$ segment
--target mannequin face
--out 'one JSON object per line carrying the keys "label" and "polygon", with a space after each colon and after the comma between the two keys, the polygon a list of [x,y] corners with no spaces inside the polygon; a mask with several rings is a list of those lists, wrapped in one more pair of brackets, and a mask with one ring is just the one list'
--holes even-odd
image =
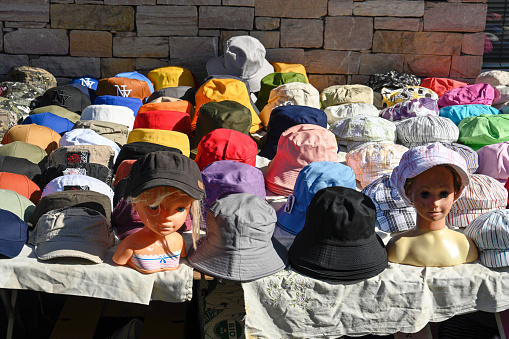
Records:
{"label": "mannequin face", "polygon": [[407,193],[418,213],[417,220],[417,226],[422,229],[435,230],[445,228],[445,219],[450,210],[455,198],[456,193],[454,189],[453,175],[449,169],[439,166],[435,166],[416,176]]}
{"label": "mannequin face", "polygon": [[[162,236],[166,236],[178,230],[184,224],[194,199],[176,188],[168,187],[157,187],[147,190],[145,193],[146,198],[134,203],[133,206],[138,213],[145,226],[154,232]],[[161,194],[168,194],[161,201]]]}

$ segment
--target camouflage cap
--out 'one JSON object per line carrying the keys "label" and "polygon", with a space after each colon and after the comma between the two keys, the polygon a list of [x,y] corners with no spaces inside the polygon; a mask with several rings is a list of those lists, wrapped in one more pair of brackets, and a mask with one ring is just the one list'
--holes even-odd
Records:
{"label": "camouflage cap", "polygon": [[17,124],[17,116],[15,112],[3,109],[0,109],[0,140],[9,129]]}
{"label": "camouflage cap", "polygon": [[6,81],[21,82],[30,84],[41,89],[45,91],[50,88],[57,86],[57,80],[51,73],[44,69],[35,67],[25,66],[21,66],[17,67],[13,67],[7,72],[6,77]]}
{"label": "camouflage cap", "polygon": [[22,121],[24,114],[12,101],[11,99],[3,97],[0,96],[0,109],[10,111],[15,113],[17,117],[17,122]]}
{"label": "camouflage cap", "polygon": [[0,83],[0,96],[8,98],[13,102],[15,106],[23,112],[24,116],[26,116],[29,114],[31,106],[35,106],[34,100],[41,96],[45,92],[39,88],[26,83],[5,81],[5,82]]}

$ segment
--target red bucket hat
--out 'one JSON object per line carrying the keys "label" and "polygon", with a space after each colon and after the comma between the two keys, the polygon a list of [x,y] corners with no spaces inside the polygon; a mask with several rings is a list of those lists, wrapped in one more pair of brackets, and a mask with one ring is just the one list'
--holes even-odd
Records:
{"label": "red bucket hat", "polygon": [[198,145],[195,161],[201,170],[214,161],[227,160],[233,160],[255,166],[256,162],[256,156],[258,152],[257,144],[252,138],[245,134],[232,129],[219,128],[212,131],[203,137]]}

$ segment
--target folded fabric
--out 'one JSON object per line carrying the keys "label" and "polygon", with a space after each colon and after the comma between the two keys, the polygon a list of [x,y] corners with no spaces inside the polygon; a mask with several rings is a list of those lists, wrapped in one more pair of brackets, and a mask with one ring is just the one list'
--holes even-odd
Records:
{"label": "folded fabric", "polygon": [[447,106],[455,105],[476,104],[482,104],[490,106],[493,102],[500,94],[490,85],[486,83],[478,83],[480,84],[468,85],[458,88],[453,89],[447,92],[438,100],[438,104],[440,108]]}
{"label": "folded fabric", "polygon": [[334,124],[336,121],[344,119],[353,117],[358,115],[362,115],[379,116],[379,110],[375,106],[371,104],[361,103],[352,103],[348,104],[345,104],[330,106],[324,109],[327,116],[327,123],[330,125]]}
{"label": "folded fabric", "polygon": [[464,118],[458,126],[459,132],[458,142],[466,145],[475,150],[482,148],[483,146],[495,144],[499,142],[509,141],[509,115],[504,114],[492,115],[483,114],[483,115]]}
{"label": "folded fabric", "polygon": [[340,146],[347,146],[347,152],[367,142],[396,142],[396,125],[392,122],[382,118],[365,115],[359,115],[353,117],[338,121],[335,125],[331,126],[331,130],[336,136],[337,141]]}
{"label": "folded fabric", "polygon": [[446,78],[429,77],[422,80],[420,86],[428,88],[434,91],[440,97],[447,92],[453,89],[468,85],[468,83]]}
{"label": "folded fabric", "polygon": [[435,142],[450,143],[458,141],[459,133],[458,127],[449,119],[439,116],[422,116],[404,120],[396,125],[397,134],[397,140],[402,144],[409,148],[410,148]]}
{"label": "folded fabric", "polygon": [[453,204],[449,213],[446,218],[447,225],[459,227],[466,227],[479,216],[487,212],[494,210],[501,210],[506,208],[508,199],[508,192],[502,183],[487,175],[479,174],[472,174],[470,177],[470,183],[465,189],[462,196]]}
{"label": "folded fabric", "polygon": [[381,110],[379,115],[383,118],[392,121],[397,121],[419,116],[438,115],[438,108],[437,101],[430,98],[425,97],[423,98],[414,99],[397,103],[390,107],[385,108]]}
{"label": "folded fabric", "polygon": [[479,165],[477,173],[487,175],[505,184],[505,183],[509,177],[509,141],[504,142],[499,142],[482,147],[477,151],[479,159]]}
{"label": "folded fabric", "polygon": [[342,104],[353,103],[360,103],[373,104],[373,89],[367,86],[358,84],[356,85],[334,85],[326,88],[321,92],[320,97],[322,108],[326,108],[330,106]]}
{"label": "folded fabric", "polygon": [[406,73],[401,73],[393,70],[386,73],[381,74],[375,74],[370,76],[369,80],[367,85],[375,91],[377,91],[385,87],[394,89],[401,88],[408,86],[419,86],[421,83],[421,79],[415,75]]}
{"label": "folded fabric", "polygon": [[439,114],[440,116],[448,118],[452,121],[458,126],[462,120],[468,117],[475,116],[479,116],[485,114],[489,114],[494,115],[502,113],[497,109],[491,106],[486,105],[482,104],[467,104],[465,105],[455,105],[443,107],[440,109]]}

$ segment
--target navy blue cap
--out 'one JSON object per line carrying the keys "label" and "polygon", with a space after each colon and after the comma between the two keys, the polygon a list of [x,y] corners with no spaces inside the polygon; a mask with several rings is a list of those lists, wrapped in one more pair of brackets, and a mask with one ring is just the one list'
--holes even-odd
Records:
{"label": "navy blue cap", "polygon": [[60,134],[70,131],[74,127],[74,123],[67,119],[54,114],[53,113],[45,112],[46,113],[41,113],[30,115],[24,120],[22,124],[35,124],[48,127]]}
{"label": "navy blue cap", "polygon": [[266,140],[260,151],[259,155],[271,160],[273,159],[276,153],[279,139],[282,133],[289,128],[301,124],[312,124],[327,128],[327,115],[322,111],[316,108],[306,106],[294,105],[289,105],[287,106],[280,106],[272,110],[267,128]]}
{"label": "navy blue cap", "polygon": [[138,98],[130,97],[126,97],[107,95],[102,95],[97,97],[94,101],[94,105],[111,105],[124,106],[129,108],[133,110],[135,117],[137,114],[139,109],[143,104],[142,100]]}
{"label": "navy blue cap", "polygon": [[9,258],[17,257],[21,251],[28,238],[28,224],[17,216],[16,214],[6,210],[0,209],[0,218],[2,221],[0,224],[0,254]]}

